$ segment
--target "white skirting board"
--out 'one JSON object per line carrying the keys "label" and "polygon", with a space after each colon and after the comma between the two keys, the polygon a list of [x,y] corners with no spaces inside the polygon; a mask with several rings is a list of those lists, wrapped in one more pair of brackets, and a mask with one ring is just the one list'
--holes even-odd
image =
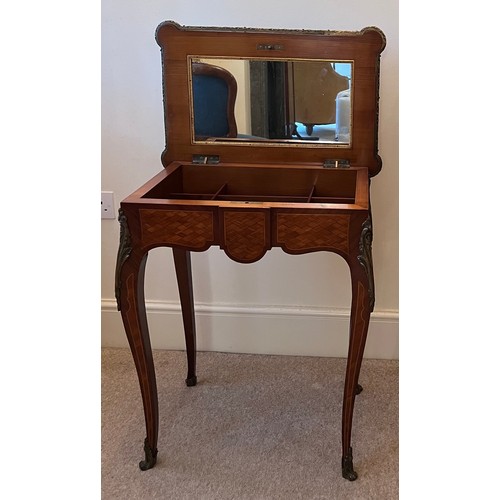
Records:
{"label": "white skirting board", "polygon": [[[350,310],[334,310],[326,308],[233,305],[213,305],[195,303],[195,308],[198,351],[210,351],[261,354],[342,357],[347,357]],[[185,346],[180,304],[150,301],[146,303],[149,329],[153,349],[184,350]],[[371,315],[369,330],[364,357],[374,359],[398,359],[399,344],[398,339],[398,313],[393,311],[375,311]],[[101,318],[102,347],[129,347],[120,314],[117,310],[115,300],[103,300]]]}

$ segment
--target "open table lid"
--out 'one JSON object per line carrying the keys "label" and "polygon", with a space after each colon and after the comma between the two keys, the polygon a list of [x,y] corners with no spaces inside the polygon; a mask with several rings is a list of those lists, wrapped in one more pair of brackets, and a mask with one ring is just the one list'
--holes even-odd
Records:
{"label": "open table lid", "polygon": [[[381,170],[382,162],[378,154],[378,115],[379,67],[380,55],[385,46],[385,36],[378,28],[369,27],[357,32],[317,31],[184,27],[170,20],[158,25],[156,39],[162,50],[164,106],[166,145],[162,155],[162,163],[166,167],[173,161],[213,160],[223,163],[251,162],[257,164],[328,164],[329,160],[343,160],[331,166],[341,166],[347,163],[351,166],[368,168],[371,177]],[[324,142],[296,134],[271,139],[265,138],[245,130],[236,137],[201,137],[195,133],[195,120],[199,115],[194,112],[193,68],[195,64],[219,66],[220,61],[237,61],[246,66],[256,62],[259,71],[268,64],[270,72],[283,70],[279,82],[280,97],[285,96],[286,102],[275,107],[278,115],[296,118],[296,112],[303,104],[293,91],[299,87],[298,68],[309,69],[309,61],[324,64],[316,83],[328,79],[330,70],[337,63],[347,64],[350,74],[347,122],[351,122],[346,140]],[[252,95],[252,103],[242,104],[248,115],[244,120],[251,122],[249,115],[261,106],[255,101],[256,83],[248,77],[248,66],[244,67],[244,76],[239,79],[237,91],[241,97]],[[324,88],[305,85],[307,91],[303,97],[318,99],[325,95]],[[328,102],[337,107],[335,115],[339,123],[342,117],[339,100],[346,96],[345,91],[337,94],[336,98],[328,97]],[[271,91],[267,94],[266,107],[277,101]],[[287,133],[293,132],[293,125],[288,124]],[[262,88],[262,80],[258,80],[257,85]]]}

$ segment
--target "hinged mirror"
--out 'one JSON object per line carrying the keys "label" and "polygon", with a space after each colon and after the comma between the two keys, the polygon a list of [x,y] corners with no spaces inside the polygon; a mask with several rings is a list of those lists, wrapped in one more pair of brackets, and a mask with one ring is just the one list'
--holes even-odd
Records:
{"label": "hinged mirror", "polygon": [[331,158],[346,160],[352,166],[367,167],[371,176],[376,175],[382,167],[377,145],[379,57],[385,45],[385,37],[378,28],[370,27],[357,32],[313,31],[183,27],[168,20],[158,27],[156,38],[162,50],[166,141],[166,147],[162,157],[164,166],[175,160],[188,160],[194,155],[218,155],[222,163],[240,161],[243,147],[252,147],[252,160],[257,163],[322,163]]}

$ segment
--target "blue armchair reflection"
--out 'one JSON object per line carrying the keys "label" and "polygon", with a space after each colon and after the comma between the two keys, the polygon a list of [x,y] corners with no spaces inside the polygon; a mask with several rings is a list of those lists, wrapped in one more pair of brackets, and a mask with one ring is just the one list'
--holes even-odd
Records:
{"label": "blue armchair reflection", "polygon": [[233,138],[237,137],[237,127],[235,117],[235,103],[237,91],[237,84],[233,75],[225,69],[211,64],[197,62],[192,64],[194,119],[195,136],[198,141],[210,137],[222,137]]}

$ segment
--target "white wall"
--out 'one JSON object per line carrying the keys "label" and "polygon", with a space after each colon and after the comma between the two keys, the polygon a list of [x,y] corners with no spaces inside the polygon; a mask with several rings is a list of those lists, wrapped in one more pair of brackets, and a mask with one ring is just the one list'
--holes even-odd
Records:
{"label": "white wall", "polygon": [[[185,25],[312,29],[357,30],[367,26],[378,26],[387,36],[387,46],[381,57],[379,152],[383,161],[383,171],[371,182],[374,225],[373,251],[376,285],[376,303],[366,355],[370,357],[397,357],[398,279],[398,0],[356,0],[349,2],[333,0],[310,0],[307,4],[287,0],[242,2],[215,0],[208,2],[180,0],[137,2],[129,0],[102,0],[102,190],[114,191],[116,204],[162,169],[160,155],[164,147],[160,52],[154,38],[155,29],[160,22],[170,19]],[[198,327],[201,348],[218,350],[323,355],[344,355],[347,338],[346,314],[350,304],[350,286],[347,265],[340,257],[325,252],[292,257],[275,248],[259,262],[248,265],[233,263],[216,247],[206,252],[193,255],[194,293],[200,311]],[[170,249],[156,249],[150,253],[146,277],[146,298],[148,302],[153,347],[182,348],[182,334],[177,306],[178,296]],[[126,345],[125,335],[114,305],[114,272],[119,230],[117,220],[102,220],[102,345]]]}

